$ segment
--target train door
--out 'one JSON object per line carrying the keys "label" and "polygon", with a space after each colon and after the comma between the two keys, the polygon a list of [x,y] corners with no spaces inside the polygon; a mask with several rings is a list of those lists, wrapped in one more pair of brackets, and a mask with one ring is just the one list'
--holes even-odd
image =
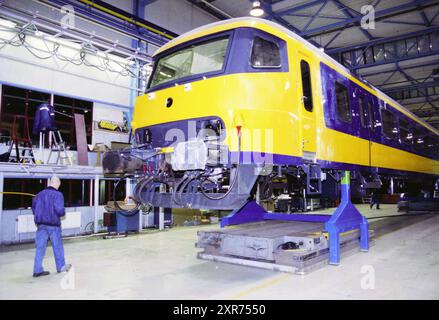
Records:
{"label": "train door", "polygon": [[373,102],[372,98],[366,94],[360,93],[358,97],[358,110],[360,118],[359,133],[361,138],[368,140],[368,164],[370,167],[371,161],[371,129],[373,125],[373,117],[372,112],[373,112],[372,108]]}
{"label": "train door", "polygon": [[309,160],[315,160],[316,150],[316,126],[315,97],[313,97],[313,89],[314,91],[312,80],[315,75],[312,65],[308,56],[300,52],[299,51],[297,60],[299,64],[297,69],[300,73],[299,78],[299,105],[301,109],[302,119],[301,123],[302,145],[302,157]]}

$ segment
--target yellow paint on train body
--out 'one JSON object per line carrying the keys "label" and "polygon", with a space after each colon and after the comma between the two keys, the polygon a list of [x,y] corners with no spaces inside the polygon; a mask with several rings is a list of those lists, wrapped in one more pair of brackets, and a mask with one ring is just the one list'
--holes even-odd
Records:
{"label": "yellow paint on train body", "polygon": [[[194,30],[171,41],[157,51],[156,55],[177,45],[212,34],[237,28],[246,27],[260,29],[287,42],[289,72],[267,72],[228,74],[191,82],[191,90],[185,90],[182,84],[158,90],[140,97],[136,101],[132,125],[133,129],[169,122],[211,116],[218,116],[224,121],[228,135],[226,141],[231,151],[237,151],[237,138],[233,129],[238,125],[242,125],[243,129],[241,151],[263,152],[302,158],[304,137],[315,137],[309,147],[315,150],[316,158],[319,160],[433,174],[439,175],[439,161],[434,160],[343,133],[326,127],[323,109],[323,96],[320,72],[320,62],[324,63],[361,87],[425,127],[438,136],[439,131],[430,126],[390,98],[351,75],[348,70],[304,40],[281,27],[261,19],[241,18],[214,24]],[[313,112],[315,127],[306,124],[304,118],[309,117],[301,101],[300,67],[297,57],[299,53],[306,56],[311,69],[314,107]],[[174,104],[171,109],[166,107],[167,97],[173,97]],[[262,136],[262,143],[255,143],[257,135]],[[311,127],[312,132],[305,132]]]}

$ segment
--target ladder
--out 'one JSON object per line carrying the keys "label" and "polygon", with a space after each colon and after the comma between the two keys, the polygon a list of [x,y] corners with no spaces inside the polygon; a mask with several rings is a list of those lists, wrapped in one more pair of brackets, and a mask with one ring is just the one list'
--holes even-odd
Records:
{"label": "ladder", "polygon": [[[47,164],[57,164],[61,163],[62,164],[66,163],[70,165],[72,165],[72,161],[67,152],[66,148],[65,143],[62,138],[61,134],[59,130],[54,130],[56,131],[49,131],[50,151],[47,162]],[[50,161],[52,156],[53,152],[57,153],[56,162],[51,163]]]}
{"label": "ladder", "polygon": [[[28,118],[27,116],[19,115],[15,115],[14,118],[12,128],[11,142],[9,152],[9,162],[26,163],[36,163],[33,151],[32,145],[32,141],[30,137]],[[18,122],[20,119],[23,123],[23,136],[18,136]],[[16,153],[13,156],[13,151]]]}

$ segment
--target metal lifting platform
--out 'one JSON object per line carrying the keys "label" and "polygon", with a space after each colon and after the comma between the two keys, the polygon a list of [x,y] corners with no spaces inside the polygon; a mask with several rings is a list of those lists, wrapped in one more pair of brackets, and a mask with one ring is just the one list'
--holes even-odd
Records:
{"label": "metal lifting platform", "polygon": [[[196,247],[205,249],[198,253],[198,258],[202,259],[302,274],[323,266],[327,264],[338,265],[340,261],[340,256],[357,251],[368,251],[373,233],[369,231],[367,219],[361,214],[351,202],[350,191],[350,171],[345,171],[341,184],[341,203],[332,215],[270,213],[266,211],[254,201],[247,202],[244,206],[222,219],[221,224],[222,229],[214,231],[198,231],[198,240]],[[224,229],[224,227],[233,225],[238,227]]]}

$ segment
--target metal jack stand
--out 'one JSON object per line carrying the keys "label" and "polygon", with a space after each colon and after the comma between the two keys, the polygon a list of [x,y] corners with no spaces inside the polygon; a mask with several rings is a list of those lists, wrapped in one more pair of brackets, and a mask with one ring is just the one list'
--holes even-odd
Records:
{"label": "metal jack stand", "polygon": [[229,225],[238,225],[253,222],[259,222],[267,220],[294,221],[307,222],[324,223],[324,232],[327,232],[329,237],[329,263],[337,266],[340,262],[340,235],[351,230],[359,229],[360,233],[360,247],[361,251],[369,251],[369,231],[367,219],[361,214],[351,202],[350,177],[350,172],[345,170],[341,183],[341,203],[332,215],[297,214],[269,213],[257,204],[256,201],[250,201],[239,209],[234,211],[228,216],[222,219],[221,224],[222,228]]}

